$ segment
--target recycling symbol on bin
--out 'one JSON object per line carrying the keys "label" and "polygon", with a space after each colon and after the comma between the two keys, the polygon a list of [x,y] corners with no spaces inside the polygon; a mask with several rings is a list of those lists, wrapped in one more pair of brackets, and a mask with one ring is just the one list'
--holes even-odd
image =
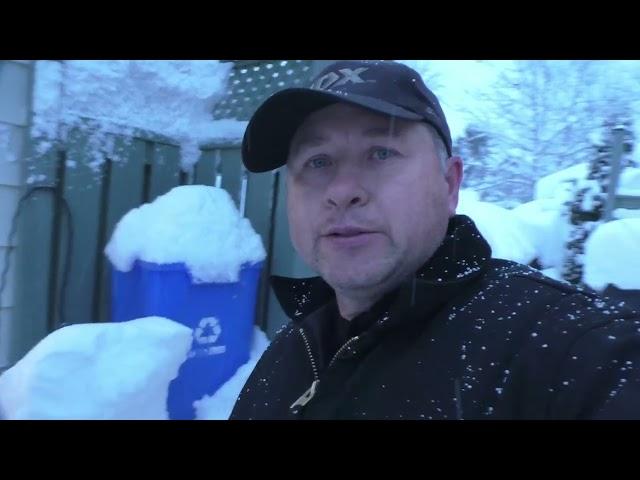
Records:
{"label": "recycling symbol on bin", "polygon": [[219,320],[214,317],[206,317],[201,319],[194,332],[195,341],[199,344],[204,345],[214,344],[218,339],[222,331]]}

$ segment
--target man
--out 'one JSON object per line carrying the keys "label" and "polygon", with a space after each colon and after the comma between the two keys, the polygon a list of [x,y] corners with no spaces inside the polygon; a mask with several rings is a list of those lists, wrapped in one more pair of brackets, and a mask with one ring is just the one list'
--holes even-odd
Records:
{"label": "man", "polygon": [[640,318],[622,305],[608,305],[594,294],[548,278],[528,266],[491,258],[491,249],[469,218],[455,214],[462,175],[462,159],[452,155],[451,135],[439,102],[414,70],[395,62],[338,61],[321,72],[311,87],[283,90],[265,101],[250,120],[243,142],[243,161],[254,173],[287,166],[288,214],[292,240],[297,252],[321,276],[307,279],[272,278],[275,294],[292,321],[280,331],[253,371],[232,412],[231,419],[519,419],[640,418]]}

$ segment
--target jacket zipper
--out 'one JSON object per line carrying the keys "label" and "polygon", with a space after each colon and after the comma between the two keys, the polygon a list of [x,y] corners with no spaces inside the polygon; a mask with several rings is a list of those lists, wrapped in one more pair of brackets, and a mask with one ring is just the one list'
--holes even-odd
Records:
{"label": "jacket zipper", "polygon": [[317,386],[319,382],[319,378],[315,360],[312,353],[308,339],[305,333],[303,328],[299,328],[298,331],[302,338],[312,367],[314,379],[309,389],[304,392],[290,407],[291,410],[295,410],[297,406],[298,407],[303,407],[312,399],[315,394]]}
{"label": "jacket zipper", "polygon": [[[311,350],[309,341],[303,328],[299,328],[298,330],[303,340],[312,368],[314,379],[311,385],[289,408],[293,410],[297,407],[304,407],[315,395],[319,381],[319,377],[316,363]],[[350,339],[343,345],[339,349],[333,357],[328,366],[328,368],[332,366],[344,349],[345,349],[360,338],[356,336]]]}
{"label": "jacket zipper", "polygon": [[348,340],[336,353],[330,362],[328,367],[331,367],[345,348],[346,348],[352,343],[358,340],[360,336],[355,336]]}

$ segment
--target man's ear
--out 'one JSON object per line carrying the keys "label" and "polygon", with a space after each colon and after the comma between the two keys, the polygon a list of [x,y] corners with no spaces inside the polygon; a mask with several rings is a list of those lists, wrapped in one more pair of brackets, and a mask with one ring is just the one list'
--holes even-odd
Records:
{"label": "man's ear", "polygon": [[463,176],[463,160],[458,156],[451,156],[446,163],[445,177],[448,187],[448,205],[449,215],[451,216],[455,215],[459,197],[459,191]]}

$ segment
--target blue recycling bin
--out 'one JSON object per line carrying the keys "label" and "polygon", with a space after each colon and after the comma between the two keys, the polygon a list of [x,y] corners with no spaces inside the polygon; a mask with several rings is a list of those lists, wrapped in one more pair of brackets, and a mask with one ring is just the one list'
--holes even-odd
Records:
{"label": "blue recycling bin", "polygon": [[251,347],[257,291],[260,275],[264,262],[243,266],[240,272],[239,281],[234,283],[194,283],[186,266],[181,263],[161,265],[137,260],[130,272],[112,271],[112,321],[125,321],[150,316],[162,316],[184,324],[193,330],[194,339],[186,361],[182,364],[177,377],[170,383],[167,407],[170,419],[195,419],[194,401],[211,394],[232,377],[239,367],[248,361]]}

